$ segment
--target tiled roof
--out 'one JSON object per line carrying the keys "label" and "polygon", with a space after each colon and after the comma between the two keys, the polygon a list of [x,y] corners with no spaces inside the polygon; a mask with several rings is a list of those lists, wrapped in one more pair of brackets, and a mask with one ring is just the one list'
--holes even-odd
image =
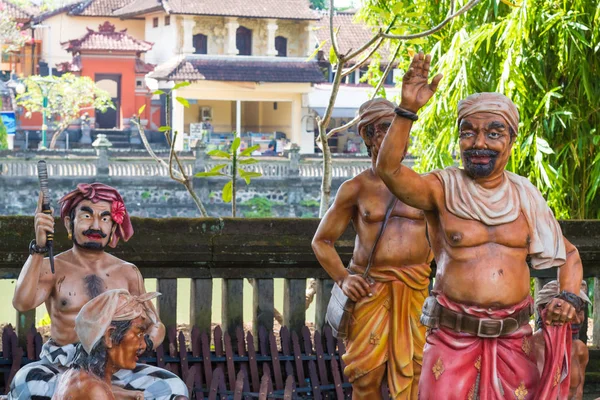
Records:
{"label": "tiled roof", "polygon": [[320,83],[325,81],[324,77],[316,62],[308,62],[298,59],[233,56],[229,57],[221,56],[192,56],[187,58],[179,57],[155,68],[150,77],[159,80],[188,81],[206,80],[217,81],[277,82],[304,83]]}
{"label": "tiled roof", "polygon": [[73,57],[72,61],[65,62],[57,64],[56,66],[58,71],[61,72],[77,72],[81,71],[82,66],[81,63],[81,59],[80,55],[77,55]]}
{"label": "tiled roof", "polygon": [[[347,53],[351,50],[356,50],[370,40],[376,32],[373,29],[362,22],[358,22],[354,20],[355,14],[352,12],[341,12],[334,15],[333,22],[334,29],[339,29],[337,36],[337,41],[340,53]],[[324,57],[328,60],[331,46],[329,24],[329,14],[324,14],[318,24],[318,28],[316,35],[319,43],[326,41],[322,49]],[[387,64],[389,55],[389,51],[385,42],[379,51],[382,56],[382,64]],[[354,62],[350,62],[352,65]]]}
{"label": "tiled roof", "polygon": [[146,63],[142,60],[140,58],[136,58],[135,63],[135,72],[137,73],[141,73],[145,74],[150,72],[154,70],[155,66],[154,64]]}
{"label": "tiled roof", "polygon": [[106,17],[110,16],[114,16],[113,12],[132,2],[129,0],[85,0],[77,3],[69,12],[70,15],[87,16],[102,16]]}
{"label": "tiled roof", "polygon": [[159,10],[175,14],[204,15],[259,18],[269,18],[303,20],[315,20],[319,19],[318,13],[310,8],[309,0],[186,0],[135,0],[113,14],[119,16],[133,16]]}
{"label": "tiled roof", "polygon": [[87,28],[88,32],[80,38],[62,43],[64,49],[71,52],[78,52],[82,50],[106,50],[115,51],[138,52],[145,52],[151,49],[153,45],[152,43],[136,39],[128,34],[126,29],[119,31],[115,31],[115,26],[106,21],[104,24],[100,25],[98,31]]}
{"label": "tiled roof", "polygon": [[16,20],[21,22],[28,21],[33,17],[33,13],[22,8],[8,1],[4,0],[0,0],[0,12]]}

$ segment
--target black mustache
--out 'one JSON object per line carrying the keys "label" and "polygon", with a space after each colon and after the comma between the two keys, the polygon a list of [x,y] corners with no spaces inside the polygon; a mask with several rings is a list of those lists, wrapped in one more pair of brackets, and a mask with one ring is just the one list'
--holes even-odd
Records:
{"label": "black mustache", "polygon": [[100,230],[90,229],[83,231],[83,235],[87,236],[90,235],[95,234],[99,235],[103,238],[106,238],[107,234],[104,233]]}
{"label": "black mustache", "polygon": [[482,150],[474,149],[464,150],[463,155],[467,157],[497,157],[499,153],[500,152],[496,151],[488,149],[480,149]]}

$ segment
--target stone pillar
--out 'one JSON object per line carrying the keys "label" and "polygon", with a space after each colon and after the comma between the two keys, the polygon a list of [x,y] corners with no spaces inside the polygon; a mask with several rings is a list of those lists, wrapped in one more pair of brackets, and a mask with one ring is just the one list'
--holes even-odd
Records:
{"label": "stone pillar", "polygon": [[97,167],[96,176],[109,177],[109,163],[108,148],[112,147],[112,143],[108,140],[105,134],[98,134],[97,139],[92,143],[92,147],[96,148],[96,153],[98,157],[96,164]]}
{"label": "stone pillar", "polygon": [[306,55],[307,57],[311,55],[314,51],[316,46],[315,45],[316,43],[314,37],[315,37],[314,32],[316,26],[314,21],[309,21],[306,27],[305,26],[306,36]]}
{"label": "stone pillar", "polygon": [[267,22],[267,56],[277,56],[277,51],[275,47],[275,35],[278,28],[277,23],[275,19],[268,19]]}
{"label": "stone pillar", "polygon": [[187,16],[183,18],[182,24],[183,26],[182,50],[183,54],[195,54],[195,49],[193,45],[193,30],[195,26],[196,22],[193,17]]}
{"label": "stone pillar", "polygon": [[184,131],[185,127],[184,117],[185,119],[185,107],[179,101],[175,100],[178,95],[176,89],[171,95],[171,102],[173,109],[172,121],[173,132],[177,132],[177,137],[175,140],[175,150],[179,151],[183,150],[183,138],[186,136]]}
{"label": "stone pillar", "polygon": [[238,26],[239,28],[239,23],[237,22],[237,18],[226,18],[226,22],[225,24],[228,34],[228,38],[226,47],[225,51],[227,55],[237,55],[239,51],[238,51],[236,43],[236,33]]}
{"label": "stone pillar", "polygon": [[300,175],[299,162],[300,164],[300,146],[293,143],[290,148],[288,155],[289,165],[287,177],[286,181],[288,186],[288,197],[289,213],[286,217],[299,217],[302,211],[298,208],[303,198],[303,191],[304,191]]}

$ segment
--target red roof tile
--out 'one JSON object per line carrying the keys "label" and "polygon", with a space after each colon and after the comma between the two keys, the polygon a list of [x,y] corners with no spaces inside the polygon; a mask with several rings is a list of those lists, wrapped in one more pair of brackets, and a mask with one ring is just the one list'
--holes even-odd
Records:
{"label": "red roof tile", "polygon": [[72,15],[89,16],[114,16],[113,12],[132,2],[129,0],[85,0],[76,5],[68,13]]}
{"label": "red roof tile", "polygon": [[64,49],[73,53],[85,50],[105,50],[131,52],[145,52],[151,49],[153,44],[145,41],[139,40],[126,33],[126,29],[119,31],[115,31],[115,26],[106,21],[104,24],[100,25],[98,31],[87,28],[88,32],[82,37],[78,39],[72,40],[62,43]]}
{"label": "red roof tile", "polygon": [[135,0],[113,14],[120,16],[132,16],[160,10],[175,14],[206,15],[240,17],[289,19],[300,20],[315,20],[319,19],[318,13],[311,9],[309,0],[195,0]]}
{"label": "red roof tile", "polygon": [[235,56],[231,57],[215,56],[194,56],[185,58],[179,57],[155,68],[150,77],[158,80],[191,81],[201,80],[224,81],[269,82],[315,83],[320,83],[325,81],[324,77],[316,62],[307,62],[296,59],[253,57]]}
{"label": "red roof tile", "polygon": [[[334,15],[333,22],[334,30],[339,28],[337,36],[337,41],[340,53],[344,54],[352,50],[356,50],[366,43],[372,38],[376,31],[372,28],[367,26],[364,22],[359,21],[355,21],[355,14],[352,12],[341,12]],[[328,59],[331,46],[329,24],[329,14],[324,14],[318,24],[318,28],[316,35],[319,42],[326,41],[322,49],[325,58]],[[389,50],[386,43],[378,50],[382,56],[382,64],[387,64],[389,54]],[[358,59],[348,63],[353,65]]]}
{"label": "red roof tile", "polygon": [[22,22],[29,21],[33,17],[33,13],[26,10],[8,1],[4,0],[0,0],[0,12],[18,21]]}

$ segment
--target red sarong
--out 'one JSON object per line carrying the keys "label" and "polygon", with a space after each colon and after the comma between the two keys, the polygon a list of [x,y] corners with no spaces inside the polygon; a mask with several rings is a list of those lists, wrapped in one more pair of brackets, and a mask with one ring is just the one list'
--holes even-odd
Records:
{"label": "red sarong", "polygon": [[[546,400],[567,399],[569,387],[569,370],[571,342],[570,323],[559,326],[544,326],[544,335],[547,353],[543,375],[540,378],[532,349],[533,345],[531,340],[532,330],[528,324],[521,327],[512,334],[496,338],[482,338],[469,334],[455,332],[444,327],[431,330],[427,337],[423,359],[423,366],[419,386],[419,400],[492,400],[515,399],[519,400],[532,399]],[[492,311],[472,306],[468,306],[455,303],[440,294],[436,298],[442,306],[451,310],[476,317],[500,319],[509,317],[531,304],[533,300],[529,297],[513,307]]]}

